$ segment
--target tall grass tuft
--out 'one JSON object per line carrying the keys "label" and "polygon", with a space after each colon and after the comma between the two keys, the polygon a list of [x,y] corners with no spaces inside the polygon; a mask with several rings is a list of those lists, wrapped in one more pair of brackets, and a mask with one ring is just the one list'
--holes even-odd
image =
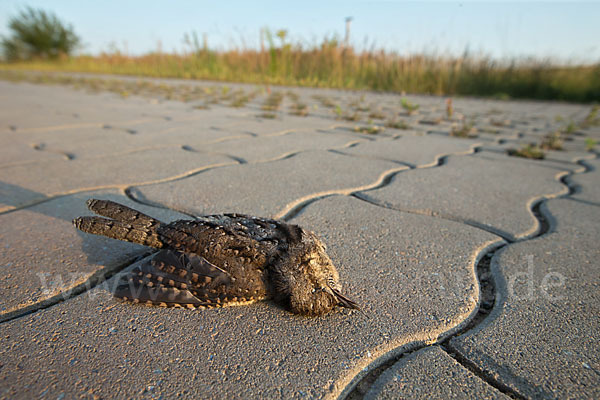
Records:
{"label": "tall grass tuft", "polygon": [[158,51],[140,56],[131,56],[115,51],[97,56],[84,55],[56,61],[36,61],[0,65],[1,68],[14,68],[120,74],[143,76],[245,82],[250,83],[374,90],[378,91],[418,93],[449,96],[458,95],[491,96],[501,98],[522,98],[587,102],[600,101],[600,65],[564,65],[548,60],[526,59],[500,61],[484,56],[465,55],[458,57],[423,54],[405,55],[381,50],[358,51],[329,38],[310,46],[288,41],[287,32],[283,30],[274,33],[264,30],[267,45],[259,49],[241,49],[217,51],[208,48],[206,41],[201,45],[196,35],[186,36],[190,49],[183,54],[170,54]]}

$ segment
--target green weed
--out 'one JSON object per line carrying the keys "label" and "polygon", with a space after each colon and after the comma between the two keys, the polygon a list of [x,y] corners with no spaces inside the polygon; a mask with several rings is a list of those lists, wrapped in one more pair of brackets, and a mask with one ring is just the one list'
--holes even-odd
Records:
{"label": "green weed", "polygon": [[388,119],[385,123],[386,127],[395,129],[406,130],[410,128],[410,126],[403,120],[392,118],[393,119]]}
{"label": "green weed", "polygon": [[536,144],[530,144],[522,146],[520,149],[511,149],[507,150],[507,153],[512,156],[527,158],[532,159],[544,159],[545,155],[544,151]]}
{"label": "green weed", "polygon": [[477,137],[477,130],[474,126],[473,122],[468,122],[464,119],[461,125],[453,125],[450,132],[450,136],[454,137],[469,138],[473,138]]}
{"label": "green weed", "polygon": [[402,107],[409,115],[414,113],[419,109],[419,105],[418,104],[414,104],[409,101],[405,98],[402,98],[401,101],[401,105]]}
{"label": "green weed", "polygon": [[540,147],[544,150],[562,150],[563,141],[559,131],[547,135],[542,139]]}
{"label": "green weed", "polygon": [[362,126],[355,126],[353,131],[368,134],[376,134],[381,132],[385,130],[385,128],[384,127],[372,124],[368,124],[370,125]]}

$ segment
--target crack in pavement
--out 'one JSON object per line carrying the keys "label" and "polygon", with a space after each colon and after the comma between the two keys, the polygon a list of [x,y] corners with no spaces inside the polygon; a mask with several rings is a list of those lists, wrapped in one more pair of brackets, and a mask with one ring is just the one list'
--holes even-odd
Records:
{"label": "crack in pavement", "polygon": [[[357,376],[342,392],[338,398],[352,400],[362,399],[375,381],[380,377],[382,373],[400,360],[413,352],[427,347],[438,346],[462,366],[491,386],[509,397],[519,399],[526,399],[526,397],[494,377],[492,373],[483,369],[460,352],[450,344],[451,339],[465,334],[483,324],[499,301],[496,291],[496,283],[494,274],[491,270],[491,262],[498,253],[512,244],[534,239],[551,232],[550,216],[547,210],[542,210],[541,206],[550,198],[562,197],[567,198],[577,192],[577,185],[571,185],[570,176],[589,172],[594,169],[583,158],[574,162],[582,166],[583,170],[568,171],[557,174],[556,179],[567,187],[565,193],[551,197],[541,196],[530,203],[530,211],[539,223],[535,234],[512,241],[506,241],[494,247],[482,250],[476,264],[476,272],[480,296],[475,314],[466,324],[455,331],[446,335],[442,334],[436,342],[428,344],[410,346],[410,343],[403,346],[410,349],[391,356],[374,366],[362,376]],[[596,159],[600,158],[599,154],[594,152]]]}

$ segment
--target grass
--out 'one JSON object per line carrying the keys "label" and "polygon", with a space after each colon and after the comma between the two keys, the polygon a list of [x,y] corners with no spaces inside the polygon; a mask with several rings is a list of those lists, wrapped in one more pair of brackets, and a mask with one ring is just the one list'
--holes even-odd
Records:
{"label": "grass", "polygon": [[452,119],[454,113],[453,102],[452,98],[448,98],[447,100],[446,98],[446,116],[448,120]]}
{"label": "grass", "polygon": [[330,98],[326,96],[320,95],[313,95],[312,98],[318,101],[323,107],[328,108],[335,108],[336,106],[335,102]]}
{"label": "grass", "polygon": [[545,158],[545,154],[543,150],[539,146],[535,144],[528,144],[523,146],[519,149],[511,149],[507,150],[509,155],[519,157],[532,159],[536,159],[540,160]]}
{"label": "grass", "polygon": [[461,125],[453,125],[450,132],[450,136],[454,137],[467,138],[473,138],[477,137],[477,130],[474,126],[473,122],[468,122],[464,119]]}
{"label": "grass", "polygon": [[294,102],[290,107],[290,114],[298,116],[307,116],[309,112],[309,108],[306,104],[299,102]]}
{"label": "grass", "polygon": [[130,56],[117,51],[96,56],[85,55],[52,61],[46,60],[0,64],[0,69],[86,72],[119,74],[152,77],[165,77],[297,86],[324,87],[395,92],[420,93],[438,95],[470,95],[500,98],[524,98],[586,102],[600,101],[600,65],[564,65],[547,60],[524,59],[500,61],[489,57],[468,55],[453,57],[424,54],[403,55],[376,49],[360,51],[344,46],[335,39],[325,38],[322,42],[312,44],[269,41],[269,45],[262,50],[244,49],[217,51],[197,46],[184,54],[173,54],[155,52],[139,56]]}
{"label": "grass", "polygon": [[391,118],[387,120],[386,119],[385,125],[386,127],[395,129],[406,130],[410,128],[410,127],[405,121],[395,118]]}
{"label": "grass", "polygon": [[365,126],[355,126],[353,131],[368,134],[376,134],[384,131],[385,129],[384,127],[380,126],[371,123]]}
{"label": "grass", "polygon": [[599,114],[600,110],[600,106],[596,105],[590,110],[590,111],[583,121],[580,125],[584,129],[589,127],[594,126],[600,125],[600,118]]}
{"label": "grass", "polygon": [[264,113],[258,114],[257,117],[265,119],[274,119],[278,116],[274,113],[266,112]]}
{"label": "grass", "polygon": [[597,141],[595,139],[588,137],[586,139],[585,137],[585,142],[586,150],[588,151],[592,151],[594,150],[596,145],[597,145]]}
{"label": "grass", "polygon": [[345,120],[346,121],[359,121],[361,118],[360,113],[359,115],[358,111],[355,111],[351,113],[345,113],[341,114],[341,119]]}
{"label": "grass", "polygon": [[264,111],[276,111],[280,109],[282,103],[284,98],[284,94],[281,92],[272,92],[266,99],[264,103],[261,108]]}
{"label": "grass", "polygon": [[410,115],[410,114],[414,114],[419,108],[419,105],[409,102],[406,98],[402,98],[401,101],[401,105],[404,110]]}
{"label": "grass", "polygon": [[562,150],[563,141],[560,132],[556,130],[556,132],[546,135],[542,140],[540,146],[544,150]]}
{"label": "grass", "polygon": [[372,119],[378,119],[383,120],[387,117],[386,116],[381,110],[373,110],[369,113],[368,117]]}
{"label": "grass", "polygon": [[[572,140],[572,136],[580,129],[585,129],[596,125],[600,125],[600,120],[598,117],[599,106],[594,106],[583,120],[578,123],[571,120],[565,125],[563,129],[548,134],[541,138],[539,143],[532,143],[521,146],[519,149],[511,149],[507,150],[508,155],[534,159],[545,159],[545,151],[552,150],[563,150],[563,144],[564,140]],[[584,142],[587,151],[594,151],[597,141],[593,138],[589,137],[585,137]],[[558,115],[555,119],[556,122],[564,122],[564,118]]]}

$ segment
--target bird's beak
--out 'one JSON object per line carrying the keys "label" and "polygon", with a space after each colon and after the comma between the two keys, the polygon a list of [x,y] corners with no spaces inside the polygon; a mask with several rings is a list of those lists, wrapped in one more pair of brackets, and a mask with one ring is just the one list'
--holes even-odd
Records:
{"label": "bird's beak", "polygon": [[335,289],[331,288],[330,288],[333,294],[337,300],[338,301],[338,305],[347,308],[353,309],[360,310],[360,307],[356,303],[340,293],[340,292]]}

